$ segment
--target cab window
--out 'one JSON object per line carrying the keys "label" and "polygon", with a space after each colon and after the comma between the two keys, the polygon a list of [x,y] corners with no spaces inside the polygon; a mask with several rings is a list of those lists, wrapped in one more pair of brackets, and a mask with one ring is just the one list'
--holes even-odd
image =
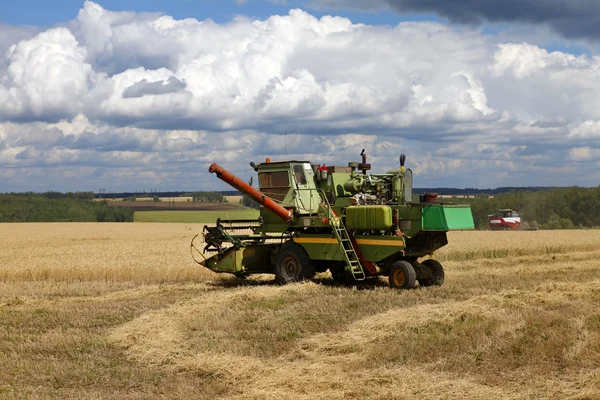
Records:
{"label": "cab window", "polygon": [[294,172],[296,180],[296,182],[300,185],[305,185],[308,183],[307,182],[303,166],[301,165],[294,165]]}
{"label": "cab window", "polygon": [[259,188],[262,193],[271,198],[279,201],[283,201],[289,190],[290,186],[289,176],[288,171],[277,171],[275,172],[262,172],[258,174],[259,182]]}

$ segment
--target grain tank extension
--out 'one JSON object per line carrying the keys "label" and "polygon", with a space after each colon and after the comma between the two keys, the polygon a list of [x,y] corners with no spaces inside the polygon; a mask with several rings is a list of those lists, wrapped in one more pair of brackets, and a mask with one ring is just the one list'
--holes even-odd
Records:
{"label": "grain tank extension", "polygon": [[436,194],[412,195],[412,170],[404,168],[405,156],[401,154],[399,169],[382,174],[368,174],[371,168],[363,149],[361,162],[351,162],[346,166],[320,166],[307,161],[292,161],[249,163],[258,174],[259,191],[215,163],[208,170],[261,205],[260,218],[251,220],[232,220],[218,219],[215,227],[205,226],[203,232],[204,243],[195,237],[191,245],[193,257],[198,263],[215,272],[226,272],[242,277],[259,273],[273,273],[280,285],[312,278],[316,273],[329,271],[335,280],[359,281],[371,276],[387,275],[392,288],[413,288],[418,284],[422,286],[441,285],[444,281],[444,270],[439,262],[430,258],[420,260],[447,244],[447,231],[454,229],[474,229],[473,219],[469,205],[451,205],[438,202]]}

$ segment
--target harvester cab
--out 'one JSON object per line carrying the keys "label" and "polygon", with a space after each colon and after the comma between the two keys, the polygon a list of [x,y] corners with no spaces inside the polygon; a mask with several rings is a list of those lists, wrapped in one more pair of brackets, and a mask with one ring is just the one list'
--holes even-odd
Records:
{"label": "harvester cab", "polygon": [[[296,215],[315,214],[318,210],[320,202],[320,198],[315,184],[314,173],[312,166],[308,161],[286,161],[284,162],[268,162],[252,165],[258,174],[259,190],[265,195],[270,197],[275,200],[284,207],[292,209]],[[270,210],[267,208],[262,210],[264,219]]]}
{"label": "harvester cab", "polygon": [[453,229],[474,229],[473,220],[469,205],[452,205],[440,203],[436,194],[425,194],[414,200],[412,190],[412,171],[404,167],[406,156],[400,156],[400,168],[383,174],[369,174],[371,166],[363,149],[361,162],[351,162],[346,166],[319,166],[307,161],[291,161],[255,163],[250,164],[258,174],[259,191],[216,164],[210,165],[210,172],[262,205],[258,220],[217,220],[216,226],[204,226],[204,243],[196,245],[192,240],[192,253],[198,263],[216,272],[226,272],[243,277],[257,273],[274,273],[278,282],[283,284],[312,278],[315,273],[329,271],[335,280],[362,280],[371,276],[387,275],[391,287],[408,288],[419,286],[441,285],[445,279],[442,264],[430,258],[420,262],[419,258],[432,255],[434,251],[447,244],[446,231]]}

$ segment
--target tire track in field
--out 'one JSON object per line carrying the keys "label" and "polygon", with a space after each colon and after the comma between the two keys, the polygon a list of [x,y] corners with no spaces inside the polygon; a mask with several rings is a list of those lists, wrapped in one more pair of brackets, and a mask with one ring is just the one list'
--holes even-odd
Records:
{"label": "tire track in field", "polygon": [[[525,390],[521,387],[491,386],[478,383],[475,379],[442,371],[435,363],[419,365],[375,365],[365,368],[365,358],[374,345],[403,330],[424,327],[431,323],[455,319],[465,313],[502,319],[501,333],[508,336],[522,325],[519,317],[504,310],[508,301],[517,306],[525,306],[545,298],[543,290],[554,290],[553,301],[558,303],[577,294],[600,290],[600,282],[593,282],[585,286],[566,284],[540,287],[538,293],[521,294],[515,291],[508,291],[493,295],[478,296],[464,301],[450,301],[440,304],[427,304],[389,310],[354,321],[338,332],[316,334],[300,340],[293,350],[275,359],[265,359],[207,350],[201,353],[189,346],[186,321],[191,317],[206,315],[226,307],[235,307],[242,301],[279,298],[288,291],[305,290],[309,296],[320,289],[314,285],[294,285],[282,287],[245,287],[209,293],[191,301],[148,313],[111,332],[111,340],[124,348],[130,357],[141,362],[188,371],[195,371],[227,383],[231,388],[228,398],[247,399],[265,399],[296,398],[302,399],[383,398],[423,398],[440,399],[449,397],[523,399],[539,393],[540,387]],[[567,384],[565,390],[562,394],[570,393]]]}

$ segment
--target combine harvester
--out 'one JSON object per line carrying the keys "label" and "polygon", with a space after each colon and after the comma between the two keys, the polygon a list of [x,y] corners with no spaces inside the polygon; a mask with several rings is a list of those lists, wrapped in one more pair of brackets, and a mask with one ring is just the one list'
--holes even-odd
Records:
{"label": "combine harvester", "polygon": [[215,272],[230,273],[240,277],[261,273],[274,273],[278,283],[285,284],[312,278],[316,272],[329,271],[335,280],[360,281],[372,276],[387,275],[392,288],[414,288],[418,282],[420,286],[442,285],[444,281],[444,271],[442,265],[434,259],[419,260],[447,244],[447,230],[475,229],[469,205],[453,205],[438,203],[436,194],[426,194],[413,201],[412,186],[412,170],[404,168],[405,156],[400,155],[400,168],[383,174],[367,174],[371,167],[363,150],[361,163],[351,162],[346,166],[318,166],[306,161],[292,161],[249,163],[258,174],[260,192],[215,163],[209,167],[210,172],[262,205],[259,218],[255,220],[231,220],[217,219],[215,227],[205,226],[202,235],[196,235],[191,244],[192,254],[196,262]]}
{"label": "combine harvester", "polygon": [[488,215],[489,224],[490,230],[516,230],[520,229],[521,223],[521,219],[519,215],[516,210],[510,209],[501,209],[493,215]]}

